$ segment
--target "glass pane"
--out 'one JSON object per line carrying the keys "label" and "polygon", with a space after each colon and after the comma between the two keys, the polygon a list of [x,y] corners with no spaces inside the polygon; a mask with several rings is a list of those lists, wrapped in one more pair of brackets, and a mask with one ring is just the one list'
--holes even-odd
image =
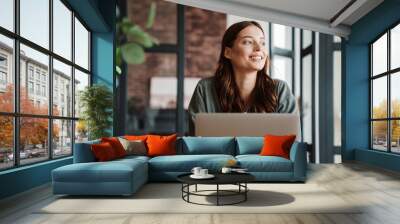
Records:
{"label": "glass pane", "polygon": [[84,68],[89,70],[89,33],[79,20],[75,17],[75,63],[79,65]]}
{"label": "glass pane", "polygon": [[48,56],[22,44],[21,45],[20,71],[20,109],[22,113],[29,114],[39,114],[43,115],[48,114],[49,100],[48,85],[48,66],[49,58]]}
{"label": "glass pane", "polygon": [[308,46],[312,44],[312,31],[306,30],[302,30],[303,35],[302,39],[303,37],[302,42],[302,47],[303,49],[308,47]]}
{"label": "glass pane", "polygon": [[400,118],[400,93],[399,89],[400,83],[400,72],[393,74],[391,74],[391,116],[396,118]]}
{"label": "glass pane", "polygon": [[72,12],[59,0],[53,0],[53,51],[71,61],[71,53],[72,23],[71,25]]}
{"label": "glass pane", "polygon": [[372,56],[372,60],[373,76],[380,74],[387,71],[387,34],[385,34],[374,43],[373,42],[372,49],[373,49]]}
{"label": "glass pane", "polygon": [[14,0],[1,0],[0,3],[0,26],[7,29],[11,31],[14,31],[14,25],[13,21],[14,17],[14,8],[13,3],[14,5]]}
{"label": "glass pane", "polygon": [[0,93],[0,112],[14,112],[14,89],[13,56],[13,40],[2,35],[0,35]]}
{"label": "glass pane", "polygon": [[177,59],[176,54],[150,53],[146,53],[146,62],[140,65],[128,65],[128,82],[127,86],[128,90],[128,116],[127,129],[129,134],[152,133],[167,134],[175,131],[176,97],[176,81],[177,69],[176,71]]}
{"label": "glass pane", "polygon": [[85,121],[83,120],[79,120],[75,122],[75,143],[83,142],[88,141],[88,129]]}
{"label": "glass pane", "polygon": [[[153,25],[150,29],[146,29],[152,36],[158,39],[160,43],[177,44],[177,4],[161,0],[142,0],[139,5],[136,1],[126,1],[127,7],[127,12],[128,18],[136,24],[143,28],[146,26],[147,18],[151,2],[155,2],[157,6],[157,10]],[[201,9],[195,10],[190,10],[188,6],[185,11],[186,16],[185,19],[196,18],[196,21],[199,21],[198,17],[203,15]],[[224,16],[221,20],[226,18]]]}
{"label": "glass pane", "polygon": [[75,111],[75,117],[80,117],[81,111],[80,102],[80,98],[81,90],[82,92],[85,88],[85,87],[89,86],[89,75],[80,71],[81,70],[75,69]]}
{"label": "glass pane", "polygon": [[341,51],[334,51],[333,56],[333,76],[334,74],[333,81],[333,94],[334,94],[333,98],[334,120],[334,146],[341,146]]}
{"label": "glass pane", "polygon": [[400,153],[400,120],[395,120],[391,121],[391,151],[393,152]]}
{"label": "glass pane", "polygon": [[48,146],[48,119],[39,118],[21,117],[20,120],[20,164],[25,164],[37,162],[43,160],[49,159]]}
{"label": "glass pane", "polygon": [[372,98],[373,104],[373,113],[372,118],[387,118],[387,77],[386,76],[379,78],[372,81],[372,92],[373,100]]}
{"label": "glass pane", "polygon": [[13,122],[13,118],[9,116],[0,116],[0,166],[0,170],[5,168],[12,167],[14,163],[13,144],[13,128],[14,130]]}
{"label": "glass pane", "polygon": [[49,0],[34,0],[36,1],[28,0],[20,0],[20,32],[22,36],[31,41],[45,48],[49,47]]}
{"label": "glass pane", "polygon": [[384,151],[387,151],[387,121],[373,121],[372,124],[372,133],[373,145],[373,149]]}
{"label": "glass pane", "polygon": [[302,96],[302,113],[301,115],[303,119],[303,131],[302,133],[304,142],[306,142],[310,144],[313,143],[312,134],[312,106],[313,108],[312,101],[312,85],[313,87],[312,78],[312,55],[308,55],[302,58],[302,77],[303,81]]}
{"label": "glass pane", "polygon": [[53,115],[65,117],[72,117],[72,83],[71,66],[65,64],[55,59],[53,61],[53,77],[52,75],[53,81]]}
{"label": "glass pane", "polygon": [[53,157],[59,157],[72,154],[72,121],[70,120],[53,120],[53,136],[52,134],[53,140]]}
{"label": "glass pane", "polygon": [[399,68],[400,66],[400,25],[397,25],[396,27],[391,30],[391,69]]}
{"label": "glass pane", "polygon": [[293,49],[292,48],[292,28],[287,26],[276,24],[272,24],[272,42],[274,47],[283,48],[289,50]]}
{"label": "glass pane", "polygon": [[271,62],[271,65],[272,77],[278,79],[286,81],[290,88],[292,88],[292,59],[290,58],[277,55],[273,55]]}

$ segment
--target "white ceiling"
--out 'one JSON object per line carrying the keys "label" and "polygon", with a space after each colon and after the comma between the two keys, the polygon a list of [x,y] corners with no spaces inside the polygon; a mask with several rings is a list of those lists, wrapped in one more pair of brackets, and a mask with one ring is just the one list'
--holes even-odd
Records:
{"label": "white ceiling", "polygon": [[[346,37],[350,34],[350,26],[382,2],[384,0],[293,0],[206,0],[166,0],[185,5],[241,16],[249,18],[271,22],[309,30]],[[335,15],[349,3],[353,3],[345,10],[334,20]]]}

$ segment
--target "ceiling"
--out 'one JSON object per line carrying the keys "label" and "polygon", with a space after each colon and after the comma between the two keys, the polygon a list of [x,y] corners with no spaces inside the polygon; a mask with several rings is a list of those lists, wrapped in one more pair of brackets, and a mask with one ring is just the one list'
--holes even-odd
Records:
{"label": "ceiling", "polygon": [[311,30],[324,33],[347,37],[351,31],[351,25],[357,21],[363,16],[384,1],[382,0],[253,0],[249,1],[241,0],[166,0],[181,4],[240,16],[260,20]]}

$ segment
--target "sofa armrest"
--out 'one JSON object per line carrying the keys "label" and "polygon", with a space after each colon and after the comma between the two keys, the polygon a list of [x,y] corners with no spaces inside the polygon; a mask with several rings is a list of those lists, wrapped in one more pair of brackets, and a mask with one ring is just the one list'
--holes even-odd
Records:
{"label": "sofa armrest", "polygon": [[91,141],[80,143],[76,143],[74,144],[73,163],[78,163],[95,162],[96,160],[91,150],[91,145],[94,144],[100,143],[100,141],[98,140],[93,140],[95,141]]}
{"label": "sofa armrest", "polygon": [[290,153],[290,159],[293,163],[294,168],[293,175],[295,181],[305,181],[306,179],[307,166],[306,149],[306,144],[304,143],[298,142],[294,142],[291,148]]}

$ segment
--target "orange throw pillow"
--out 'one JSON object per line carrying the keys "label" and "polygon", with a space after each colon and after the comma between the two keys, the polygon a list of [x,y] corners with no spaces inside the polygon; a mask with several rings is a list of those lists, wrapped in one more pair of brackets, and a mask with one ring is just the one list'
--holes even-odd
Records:
{"label": "orange throw pillow", "polygon": [[153,156],[170,155],[174,155],[176,154],[176,150],[175,146],[177,137],[176,133],[172,135],[166,136],[152,135],[148,135],[146,142],[147,142],[148,152],[148,156],[155,157]]}
{"label": "orange throw pillow", "polygon": [[107,161],[112,160],[117,158],[117,157],[113,148],[111,144],[107,142],[103,142],[98,144],[93,144],[91,145],[91,149],[96,159],[96,160],[101,162],[103,161]]}
{"label": "orange throw pillow", "polygon": [[117,157],[118,158],[125,157],[126,155],[126,151],[123,147],[118,138],[114,137],[103,137],[101,140],[101,142],[106,142],[110,143],[110,144],[114,150]]}
{"label": "orange throw pillow", "polygon": [[260,153],[260,155],[265,156],[279,156],[288,159],[290,158],[290,150],[292,145],[296,138],[296,135],[277,136],[271,135],[266,135],[264,138],[264,144],[262,149]]}
{"label": "orange throw pillow", "polygon": [[127,135],[123,137],[125,138],[125,139],[130,141],[134,141],[139,140],[145,142],[148,136],[146,135],[135,136],[133,135]]}

